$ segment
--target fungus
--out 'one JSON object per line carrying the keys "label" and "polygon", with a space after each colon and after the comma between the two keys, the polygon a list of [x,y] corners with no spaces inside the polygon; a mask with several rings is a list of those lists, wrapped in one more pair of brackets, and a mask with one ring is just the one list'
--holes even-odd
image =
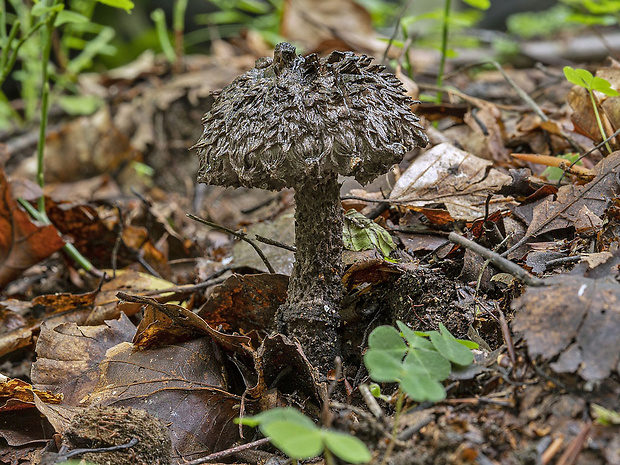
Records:
{"label": "fungus", "polygon": [[296,253],[286,301],[276,313],[277,329],[286,335],[298,338],[311,363],[322,369],[329,369],[340,350],[338,333],[341,292],[343,212],[340,201],[338,175],[354,176],[360,183],[367,183],[400,161],[408,150],[427,144],[427,138],[410,106],[413,102],[404,92],[403,84],[392,74],[384,72],[385,66],[373,64],[370,57],[335,51],[323,59],[316,55],[298,56],[294,47],[286,42],[275,47],[274,58],[257,59],[255,67],[237,78],[217,96],[210,111],[203,116],[204,132],[197,144],[200,166],[197,181],[215,185],[276,190],[287,187],[295,189]]}

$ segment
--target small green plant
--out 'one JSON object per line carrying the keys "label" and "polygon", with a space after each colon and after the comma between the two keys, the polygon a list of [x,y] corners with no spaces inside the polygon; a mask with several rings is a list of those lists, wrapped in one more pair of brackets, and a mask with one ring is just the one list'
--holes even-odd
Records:
{"label": "small green plant", "polygon": [[296,464],[298,460],[308,459],[324,453],[326,464],[335,464],[332,454],[349,463],[365,463],[371,460],[371,455],[365,444],[357,438],[348,434],[328,429],[320,428],[314,424],[312,420],[293,408],[276,408],[261,413],[257,415],[238,419],[237,422],[252,427],[258,426],[261,432],[279,449],[291,458]]}
{"label": "small green plant", "polygon": [[544,11],[515,13],[508,18],[507,27],[509,32],[524,38],[541,37],[549,37],[561,31],[575,31],[576,27],[611,26],[620,23],[620,0],[560,0],[560,3]]}
{"label": "small green plant", "polygon": [[[412,330],[400,321],[396,321],[400,332],[391,326],[378,326],[369,336],[369,348],[364,355],[364,362],[372,379],[377,382],[399,382],[399,387],[397,392],[392,437],[396,437],[400,418],[406,396],[418,402],[437,402],[446,398],[446,392],[441,382],[449,376],[453,367],[463,367],[472,363],[474,359],[471,349],[479,347],[475,342],[457,339],[440,323],[440,331],[420,332]],[[380,465],[386,464],[395,444],[395,440],[391,440]],[[386,399],[381,393],[378,385],[373,385],[371,391],[375,397]]]}
{"label": "small green plant", "polygon": [[184,52],[183,38],[185,25],[184,21],[185,13],[187,8],[188,0],[175,0],[174,4],[173,15],[174,43],[174,48],[170,39],[165,16],[163,9],[159,8],[155,10],[151,13],[151,18],[155,24],[158,38],[163,51],[168,61],[178,69],[180,64],[180,60]]}
{"label": "small green plant", "polygon": [[[80,30],[72,30],[71,26],[80,27],[90,23],[88,15],[93,13],[95,0],[85,1],[80,4],[82,10],[74,11],[65,8],[64,0],[35,0],[31,6],[25,2],[18,0],[10,0],[16,15],[8,15],[4,1],[0,0],[0,40],[2,47],[0,58],[0,87],[11,74],[17,61],[21,60],[23,68],[22,72],[12,74],[23,83],[24,100],[31,103],[26,105],[26,116],[30,106],[34,112],[38,103],[37,92],[37,82],[39,87],[40,105],[40,118],[37,148],[37,183],[43,190],[44,184],[44,151],[51,92],[51,82],[52,78],[59,83],[71,83],[71,77],[83,70],[97,53],[101,53],[107,43],[113,36],[113,30],[105,28],[88,44],[82,44],[81,52],[74,58],[68,61],[63,58],[71,42],[62,40],[59,49],[58,60],[61,67],[57,70],[51,63],[51,53],[55,33],[62,29],[65,34],[61,37],[76,39],[81,36]],[[39,198],[37,209],[21,199],[20,203],[35,219],[46,225],[51,223],[47,216],[45,208],[45,199],[43,195]],[[65,243],[64,250],[86,271],[98,273],[92,264],[70,243]],[[128,0],[97,0],[102,3],[129,11],[135,6]],[[10,105],[4,93],[0,90],[0,105]],[[8,34],[6,27],[11,24]],[[9,111],[12,115],[17,116],[15,112]]]}
{"label": "small green plant", "polygon": [[[443,78],[445,67],[446,59],[455,53],[449,49],[449,40],[451,31],[473,26],[480,18],[480,10],[487,10],[490,6],[490,0],[462,0],[467,4],[476,9],[462,12],[454,12],[452,8],[452,0],[444,0],[444,8],[435,10],[424,14],[404,16],[400,22],[400,26],[405,39],[405,43],[412,44],[412,34],[411,27],[414,23],[429,22],[433,25],[428,29],[431,31],[441,30],[441,35],[438,47],[441,53],[438,75],[437,74],[436,85],[440,88],[443,84]],[[406,50],[405,57],[406,60],[405,67],[412,78],[412,67],[408,60],[408,50]],[[443,94],[439,89],[435,99],[437,103],[441,103]],[[466,37],[459,41],[461,46],[467,45]],[[429,44],[434,46],[437,43],[434,37]],[[478,40],[470,41],[471,45],[476,45]],[[439,27],[435,26],[437,23]]]}
{"label": "small green plant", "polygon": [[[612,88],[610,82],[603,78],[594,76],[588,71],[584,69],[575,69],[567,65],[563,70],[565,76],[568,81],[587,90],[589,95],[596,120],[601,134],[602,140],[606,140],[607,137],[603,127],[598,108],[598,102],[595,95],[595,91],[599,92],[608,96],[620,96],[619,92]],[[612,152],[611,148],[608,141],[605,146],[609,154]]]}
{"label": "small green plant", "polygon": [[597,423],[605,426],[620,425],[620,412],[608,409],[598,404],[592,403],[591,406],[591,413],[596,422]]}
{"label": "small green plant", "polygon": [[[442,30],[442,34],[441,57],[437,79],[437,86],[441,87],[443,83],[443,78],[445,67],[445,63],[447,55],[449,35],[451,9],[451,0],[445,0]],[[470,6],[480,10],[487,10],[490,6],[490,0],[462,0]],[[442,99],[442,92],[439,91],[436,99],[437,103],[441,103]]]}
{"label": "small green plant", "polygon": [[398,320],[397,325],[401,332],[390,326],[379,326],[369,335],[369,348],[364,357],[364,362],[372,379],[377,382],[398,382],[401,390],[413,400],[420,402],[427,401],[436,402],[444,399],[446,395],[445,390],[441,382],[449,376],[453,366],[467,366],[473,362],[473,355],[470,349],[478,347],[476,343],[457,339],[440,323],[440,331],[420,332],[414,331]]}
{"label": "small green plant", "polygon": [[571,8],[566,5],[558,4],[551,8],[544,11],[515,13],[509,16],[507,20],[507,28],[510,33],[514,34],[526,39],[530,39],[536,37],[549,37],[569,27],[568,19],[572,13]]}
{"label": "small green plant", "polygon": [[[55,99],[60,92],[53,93],[54,89],[76,94],[78,89],[75,83],[77,75],[93,65],[93,59],[97,56],[114,54],[117,50],[109,44],[115,34],[113,29],[91,21],[97,2],[130,11],[134,4],[128,0],[87,0],[70,2],[71,10],[66,6],[64,0],[37,0],[33,2],[22,0],[8,0],[12,11],[7,8],[4,0],[0,0],[0,86],[10,77],[19,83],[24,109],[22,114],[13,110],[6,95],[0,90],[0,127],[7,128],[12,123],[33,120],[37,114],[41,89],[46,86],[52,87],[47,92],[48,98]],[[70,113],[92,111],[97,108],[88,97],[74,96],[73,100],[59,97],[56,102],[63,107],[67,103]],[[54,38],[54,63],[49,59],[48,38],[53,32]],[[39,72],[42,60],[47,69],[44,77]],[[85,105],[76,104],[76,99],[85,99]],[[16,63],[21,63],[21,69],[14,70]]]}
{"label": "small green plant", "polygon": [[620,0],[560,0],[571,7],[576,11],[566,19],[570,22],[588,25],[599,25],[608,26],[620,23]]}
{"label": "small green plant", "polygon": [[[267,43],[274,45],[285,40],[279,33],[284,4],[284,0],[207,0],[219,9],[214,12],[196,16],[196,23],[215,27],[220,37],[225,38],[236,35],[243,29],[251,29],[257,31]],[[191,37],[185,38],[189,42],[194,42],[198,35],[202,36],[206,31],[210,36],[208,29],[194,32]]]}
{"label": "small green plant", "polygon": [[[547,180],[552,181],[558,181],[564,177],[565,173],[563,169],[557,167],[549,166],[542,172],[542,176],[546,177]],[[578,153],[568,153],[566,154],[560,155],[557,157],[566,160],[568,165],[574,164],[582,166],[584,164],[579,160],[580,156]]]}

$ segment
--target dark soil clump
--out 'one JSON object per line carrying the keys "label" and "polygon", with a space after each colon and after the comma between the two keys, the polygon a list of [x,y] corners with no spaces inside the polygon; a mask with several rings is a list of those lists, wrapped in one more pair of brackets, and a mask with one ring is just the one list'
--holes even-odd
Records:
{"label": "dark soil clump", "polygon": [[161,421],[142,410],[105,407],[101,407],[86,410],[74,417],[66,434],[67,438],[73,448],[103,448],[128,444],[134,438],[138,439],[138,444],[130,448],[109,452],[83,454],[83,458],[92,463],[103,465],[122,465],[130,463],[137,465],[168,465],[171,461],[171,442],[167,429]]}

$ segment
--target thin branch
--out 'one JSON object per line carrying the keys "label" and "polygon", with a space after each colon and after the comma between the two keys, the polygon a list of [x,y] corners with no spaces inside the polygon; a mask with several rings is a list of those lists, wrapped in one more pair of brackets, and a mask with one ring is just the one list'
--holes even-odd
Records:
{"label": "thin branch", "polygon": [[488,260],[495,266],[505,272],[510,274],[519,279],[528,285],[533,286],[540,286],[543,282],[542,280],[532,275],[527,271],[499,254],[488,249],[460,235],[453,232],[448,237],[451,242],[462,246],[480,255],[484,258]]}
{"label": "thin branch", "polygon": [[255,235],[255,239],[260,242],[277,247],[293,252],[296,252],[296,247],[268,238],[259,235]]}
{"label": "thin branch", "polygon": [[243,232],[235,231],[202,218],[196,216],[192,214],[187,214],[187,217],[191,219],[199,222],[218,230],[225,232],[234,236],[246,242],[251,246],[252,246],[263,262],[271,274],[276,273],[269,261],[255,241],[247,237],[247,234]]}
{"label": "thin branch", "polygon": [[186,462],[184,462],[184,465],[198,465],[221,459],[249,449],[251,449],[259,447],[270,442],[269,438],[264,438],[249,443],[237,446],[221,451],[211,454],[201,458]]}

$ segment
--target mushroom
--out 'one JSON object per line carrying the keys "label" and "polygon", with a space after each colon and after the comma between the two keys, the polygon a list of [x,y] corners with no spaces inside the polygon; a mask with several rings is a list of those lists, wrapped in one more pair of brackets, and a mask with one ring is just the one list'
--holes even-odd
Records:
{"label": "mushroom", "polygon": [[400,161],[406,152],[420,146],[426,146],[428,140],[410,106],[413,102],[405,93],[401,82],[392,74],[384,72],[385,66],[373,64],[370,57],[335,51],[323,59],[316,55],[298,56],[294,47],[287,42],[276,45],[273,58],[262,58],[256,61],[255,68],[238,77],[217,96],[209,112],[203,117],[204,133],[196,145],[200,162],[198,181],[214,185],[278,190],[287,187],[295,189],[296,253],[286,301],[277,311],[276,320],[278,332],[298,339],[312,364],[325,371],[333,366],[334,358],[340,351],[338,329],[340,324],[339,307],[341,296],[343,210],[340,201],[339,175],[354,176],[360,183],[367,183]]}

